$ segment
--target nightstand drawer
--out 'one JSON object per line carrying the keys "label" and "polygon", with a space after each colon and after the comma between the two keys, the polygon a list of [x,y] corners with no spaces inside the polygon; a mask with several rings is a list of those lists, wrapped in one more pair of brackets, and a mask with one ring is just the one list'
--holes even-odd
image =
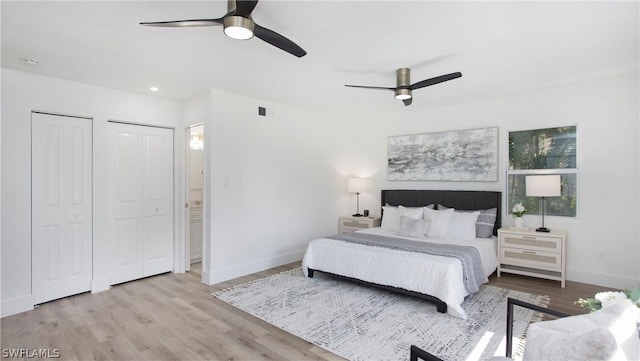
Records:
{"label": "nightstand drawer", "polygon": [[347,228],[352,228],[357,230],[369,228],[371,223],[369,222],[360,222],[356,221],[344,220],[342,223],[342,227]]}
{"label": "nightstand drawer", "polygon": [[341,217],[339,224],[339,232],[341,233],[352,232],[374,227],[380,226],[381,218],[363,217]]}
{"label": "nightstand drawer", "polygon": [[537,251],[530,249],[508,248],[501,248],[500,263],[545,269],[552,270],[560,270],[562,267],[562,259],[560,253],[556,253]]}
{"label": "nightstand drawer", "polygon": [[560,253],[562,249],[562,245],[561,238],[545,236],[516,234],[503,233],[501,238],[500,236],[501,247],[517,248],[535,251]]}

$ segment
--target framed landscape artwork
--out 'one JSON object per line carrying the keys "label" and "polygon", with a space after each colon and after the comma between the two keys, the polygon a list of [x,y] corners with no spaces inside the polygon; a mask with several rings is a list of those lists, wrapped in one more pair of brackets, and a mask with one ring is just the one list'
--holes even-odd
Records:
{"label": "framed landscape artwork", "polygon": [[388,180],[431,181],[498,181],[498,127],[490,128],[475,129],[397,136],[388,137]]}

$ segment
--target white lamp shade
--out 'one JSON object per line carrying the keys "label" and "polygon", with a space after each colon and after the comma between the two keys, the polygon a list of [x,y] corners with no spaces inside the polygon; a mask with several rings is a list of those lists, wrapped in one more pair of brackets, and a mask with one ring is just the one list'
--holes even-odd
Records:
{"label": "white lamp shade", "polygon": [[526,176],[525,181],[526,192],[526,196],[537,197],[552,197],[561,195],[561,175],[534,175],[532,176]]}
{"label": "white lamp shade", "polygon": [[366,191],[366,182],[364,178],[349,178],[348,181],[348,192],[353,193],[358,193]]}

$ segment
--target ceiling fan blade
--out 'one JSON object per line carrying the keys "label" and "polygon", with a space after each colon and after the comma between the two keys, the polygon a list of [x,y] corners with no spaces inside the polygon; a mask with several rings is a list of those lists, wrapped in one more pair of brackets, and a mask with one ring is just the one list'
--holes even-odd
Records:
{"label": "ceiling fan blade", "polygon": [[347,87],[364,88],[369,89],[373,89],[388,90],[395,91],[396,89],[397,88],[385,87],[369,86],[351,85],[344,85]]}
{"label": "ceiling fan blade", "polygon": [[245,17],[249,17],[256,6],[258,2],[258,0],[237,0],[236,3],[236,10],[234,15],[239,16]]}
{"label": "ceiling fan blade", "polygon": [[409,89],[413,90],[433,85],[461,77],[463,75],[459,72],[455,72],[457,73],[453,73],[440,76],[424,80],[411,85]]}
{"label": "ceiling fan blade", "polygon": [[255,23],[254,35],[260,39],[289,53],[297,57],[301,57],[306,55],[308,53],[292,41],[285,37],[269,29],[263,27]]}
{"label": "ceiling fan blade", "polygon": [[210,26],[215,26],[223,24],[223,18],[216,19],[206,19],[184,20],[171,21],[151,22],[141,22],[140,25],[148,26],[161,27],[187,27]]}
{"label": "ceiling fan blade", "polygon": [[408,99],[404,99],[403,102],[405,106],[408,106],[412,104],[412,99],[414,98],[410,98]]}

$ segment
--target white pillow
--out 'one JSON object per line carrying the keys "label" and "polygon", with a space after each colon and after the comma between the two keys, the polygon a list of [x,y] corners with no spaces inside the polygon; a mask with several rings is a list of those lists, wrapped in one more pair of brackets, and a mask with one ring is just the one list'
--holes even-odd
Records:
{"label": "white pillow", "polygon": [[[476,238],[492,238],[493,234],[493,230],[496,222],[497,214],[497,208],[489,208],[491,209],[480,210],[480,214],[476,222]],[[438,204],[437,210],[445,210],[450,208],[442,205],[443,204]],[[456,210],[456,212],[472,212],[474,211]]]}
{"label": "white pillow", "polygon": [[421,219],[415,219],[405,216],[400,216],[398,231],[395,233],[400,236],[419,238],[426,238],[428,232],[430,221]]}
{"label": "white pillow", "polygon": [[454,211],[454,209],[443,210],[439,211],[430,209],[425,207],[424,210],[424,219],[429,220],[430,224],[429,230],[427,234],[429,238],[451,238],[451,222]]}
{"label": "white pillow", "polygon": [[468,212],[458,212],[454,211],[451,222],[451,235],[453,238],[464,239],[476,239],[476,224],[480,211]]}
{"label": "white pillow", "polygon": [[381,229],[394,232],[398,229],[399,213],[398,207],[392,206],[382,206],[383,212],[381,226]]}
{"label": "white pillow", "polygon": [[427,205],[426,207],[412,207],[396,206],[392,206],[388,205],[383,206],[383,216],[381,224],[381,228],[384,230],[395,232],[398,230],[400,217],[404,215],[410,218],[417,219],[423,219],[424,213],[422,208],[427,208],[434,209],[434,204]]}
{"label": "white pillow", "polygon": [[423,219],[423,207],[405,207],[401,205],[397,208],[399,208],[399,217],[406,216],[415,219]]}

